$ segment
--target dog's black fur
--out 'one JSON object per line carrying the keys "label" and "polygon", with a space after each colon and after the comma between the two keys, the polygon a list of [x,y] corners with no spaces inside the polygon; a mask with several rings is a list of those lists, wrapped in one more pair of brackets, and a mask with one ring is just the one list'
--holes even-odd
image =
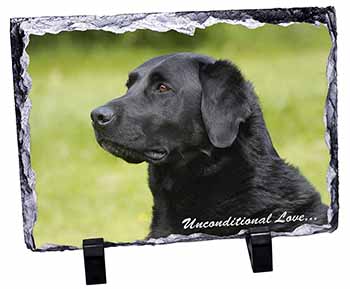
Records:
{"label": "dog's black fur", "polygon": [[[141,65],[130,74],[127,84],[128,90],[126,94],[94,110],[91,115],[97,140],[101,146],[113,154],[131,163],[138,163],[146,160],[149,164],[149,185],[154,198],[153,215],[149,237],[163,237],[173,233],[182,234],[201,232],[216,235],[229,235],[234,234],[244,227],[218,227],[195,230],[184,229],[182,222],[185,218],[195,218],[199,221],[224,220],[230,217],[248,217],[252,218],[267,217],[271,212],[275,218],[285,211],[290,215],[302,215],[318,218],[312,223],[323,224],[327,223],[327,207],[321,203],[320,195],[298,170],[280,158],[272,143],[256,96],[250,83],[245,80],[236,66],[227,61],[215,60],[206,56],[188,53],[178,53],[154,58]],[[273,231],[290,231],[301,224],[297,222],[269,224]]]}

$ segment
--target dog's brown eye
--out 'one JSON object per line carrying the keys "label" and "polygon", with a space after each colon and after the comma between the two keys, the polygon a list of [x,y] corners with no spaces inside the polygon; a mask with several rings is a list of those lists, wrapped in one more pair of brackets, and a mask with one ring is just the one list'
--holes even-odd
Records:
{"label": "dog's brown eye", "polygon": [[165,92],[170,90],[170,88],[166,85],[162,83],[162,85],[161,83],[158,87],[159,92]]}

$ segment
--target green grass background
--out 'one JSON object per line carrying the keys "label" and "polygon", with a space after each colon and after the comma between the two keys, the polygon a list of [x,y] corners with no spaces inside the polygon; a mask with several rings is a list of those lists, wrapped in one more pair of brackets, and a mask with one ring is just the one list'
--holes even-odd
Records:
{"label": "green grass background", "polygon": [[78,32],[66,32],[56,35],[32,36],[28,49],[30,60],[29,72],[34,83],[30,94],[33,106],[30,118],[32,166],[36,174],[36,189],[38,196],[38,219],[34,229],[34,235],[38,248],[46,243],[81,245],[81,240],[89,237],[102,236],[108,240],[121,242],[142,239],[147,235],[151,216],[152,197],[147,185],[146,164],[132,165],[110,155],[97,145],[91,125],[89,114],[92,109],[124,93],[127,73],[148,59],[161,54],[183,51],[202,53],[218,58],[231,60],[239,66],[246,77],[254,83],[273,142],[281,156],[299,168],[321,193],[323,201],[328,204],[331,200],[326,187],[326,174],[329,158],[324,139],[323,113],[327,87],[325,72],[330,43],[327,29],[306,24],[297,24],[286,27],[269,25],[253,30],[238,26],[219,24],[203,30],[197,30],[193,37],[173,32],[160,33],[149,31],[140,31],[118,35],[100,31]]}

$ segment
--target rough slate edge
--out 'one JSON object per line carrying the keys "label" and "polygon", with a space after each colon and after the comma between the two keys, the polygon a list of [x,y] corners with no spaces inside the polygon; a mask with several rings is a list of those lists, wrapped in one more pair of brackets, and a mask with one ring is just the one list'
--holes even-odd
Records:
{"label": "rough slate edge", "polygon": [[[338,223],[338,150],[337,127],[337,74],[336,70],[337,50],[336,38],[337,36],[335,11],[334,7],[319,8],[315,7],[304,8],[245,10],[209,11],[203,12],[155,13],[125,14],[113,16],[75,16],[53,17],[18,18],[11,19],[11,38],[14,90],[19,154],[19,160],[24,229],[25,242],[28,248],[34,251],[58,251],[79,249],[78,247],[62,245],[48,244],[41,248],[36,248],[33,236],[33,228],[36,222],[37,212],[35,186],[35,175],[31,167],[30,156],[30,137],[29,118],[31,103],[28,95],[31,88],[31,80],[27,70],[29,63],[29,57],[25,50],[29,43],[29,34],[42,35],[46,33],[58,33],[62,31],[85,30],[103,30],[118,33],[140,29],[148,29],[163,32],[172,29],[182,33],[193,35],[196,28],[203,28],[218,23],[240,24],[250,28],[258,28],[266,23],[284,25],[297,22],[304,22],[318,25],[324,23],[328,28],[332,43],[327,66],[328,91],[326,101],[324,120],[326,127],[325,139],[329,149],[331,158],[327,176],[328,190],[331,194],[331,205],[328,211],[329,224],[321,226],[306,224],[300,226],[291,233],[280,233],[272,232],[272,236],[298,236],[336,230]],[[246,232],[242,230],[239,234],[231,236],[221,237],[197,233],[188,236],[178,235],[171,235],[166,238],[152,239],[145,241],[138,241],[127,243],[120,243],[106,242],[106,247],[132,245],[151,245],[204,240],[242,238]]]}

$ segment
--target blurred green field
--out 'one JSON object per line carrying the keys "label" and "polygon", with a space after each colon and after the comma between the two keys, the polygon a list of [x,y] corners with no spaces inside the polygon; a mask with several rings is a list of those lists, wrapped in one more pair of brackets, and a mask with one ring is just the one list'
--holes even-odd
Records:
{"label": "blurred green field", "polygon": [[324,139],[323,113],[327,87],[325,72],[330,43],[327,29],[306,24],[297,24],[286,27],[269,25],[253,30],[238,26],[219,24],[203,30],[198,30],[193,37],[174,32],[160,33],[148,31],[140,31],[118,35],[106,32],[65,32],[57,35],[31,36],[28,52],[30,59],[29,71],[33,81],[33,86],[30,95],[33,105],[30,120],[32,165],[36,174],[36,189],[38,196],[38,220],[33,232],[38,248],[46,243],[81,245],[81,240],[89,237],[102,236],[108,240],[121,242],[142,239],[147,235],[151,216],[152,199],[147,184],[146,164],[131,165],[106,153],[96,143],[89,115],[92,109],[125,92],[125,84],[128,72],[151,57],[179,51],[190,51],[209,55],[218,58],[231,60],[239,66],[246,77],[254,83],[274,145],[282,157],[299,168],[321,193],[324,202],[329,204],[330,199],[326,186],[326,174],[329,158]]}

